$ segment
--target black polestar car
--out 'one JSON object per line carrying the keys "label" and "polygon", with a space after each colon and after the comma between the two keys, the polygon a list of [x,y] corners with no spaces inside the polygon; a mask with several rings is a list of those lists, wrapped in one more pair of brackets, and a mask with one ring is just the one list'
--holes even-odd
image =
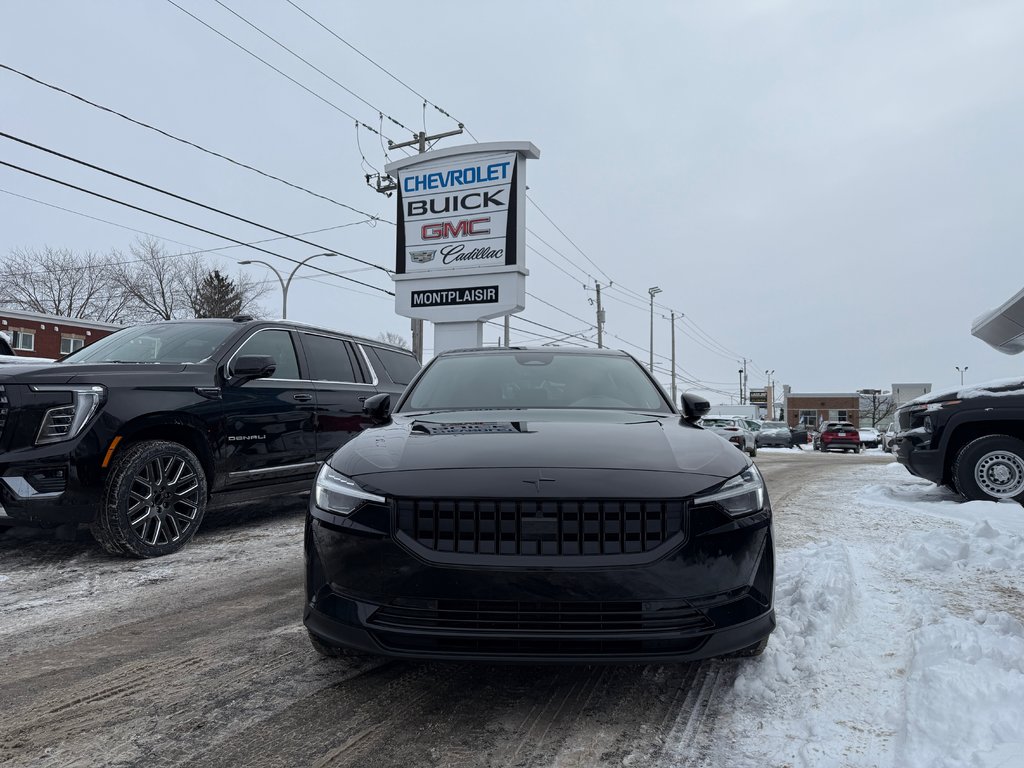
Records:
{"label": "black polestar car", "polygon": [[708,408],[706,401],[684,394],[681,415],[643,366],[628,354],[618,351],[501,348],[440,353],[413,381],[393,407],[387,393],[368,398],[365,408],[375,424],[338,450],[318,472],[305,531],[306,602],[304,620],[314,647],[325,655],[365,652],[395,657],[516,661],[616,661],[685,660],[761,653],[775,624],[773,604],[774,556],[771,506],[762,478],[751,461],[721,437],[694,424]]}

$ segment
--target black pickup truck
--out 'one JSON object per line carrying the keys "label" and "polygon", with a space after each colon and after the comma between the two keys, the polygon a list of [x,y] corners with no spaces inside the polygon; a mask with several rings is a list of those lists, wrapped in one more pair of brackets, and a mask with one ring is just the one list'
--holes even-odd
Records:
{"label": "black pickup truck", "polygon": [[111,553],[139,557],[161,556],[176,551],[192,538],[210,504],[235,502],[309,490],[319,464],[370,423],[362,408],[363,401],[377,393],[400,394],[421,366],[409,351],[384,343],[285,321],[257,321],[247,318],[158,322],[121,330],[52,364],[0,365],[0,525],[51,525],[88,524],[99,543]]}
{"label": "black pickup truck", "polygon": [[894,441],[898,460],[911,474],[951,488],[970,500],[1014,500],[1024,503],[1024,379],[1008,379],[979,384],[929,395],[912,401],[897,411],[898,432]]}

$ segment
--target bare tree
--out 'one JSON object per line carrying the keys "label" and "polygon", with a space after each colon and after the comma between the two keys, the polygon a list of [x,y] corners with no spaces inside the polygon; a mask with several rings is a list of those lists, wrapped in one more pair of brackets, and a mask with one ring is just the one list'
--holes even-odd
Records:
{"label": "bare tree", "polygon": [[378,334],[377,339],[380,341],[407,349],[409,349],[409,345],[405,338],[398,334],[391,332],[382,332]]}
{"label": "bare tree", "polygon": [[233,278],[226,278],[226,271],[215,262],[209,261],[198,253],[168,253],[162,244],[150,238],[139,238],[130,248],[132,259],[124,261],[118,273],[119,285],[139,309],[142,319],[171,319],[207,316],[210,310],[207,287],[212,275],[217,274],[229,280],[238,300],[229,305],[239,307],[238,311],[256,315],[263,313],[258,300],[269,291],[270,287],[243,274]]}
{"label": "bare tree", "polygon": [[0,305],[22,310],[80,319],[93,319],[105,322],[117,322],[130,319],[132,299],[121,292],[116,281],[114,258],[89,252],[81,253],[47,246],[41,249],[15,248],[0,266]]}
{"label": "bare tree", "polygon": [[171,254],[155,239],[147,237],[138,239],[128,247],[132,259],[120,259],[115,271],[115,278],[120,289],[133,305],[134,313],[139,320],[168,320],[191,316],[188,295],[188,278],[202,260],[198,254]]}

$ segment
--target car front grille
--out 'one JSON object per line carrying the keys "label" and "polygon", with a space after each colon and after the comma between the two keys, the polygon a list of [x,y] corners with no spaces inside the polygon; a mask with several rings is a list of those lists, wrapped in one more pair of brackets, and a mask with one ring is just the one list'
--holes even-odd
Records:
{"label": "car front grille", "polygon": [[446,600],[383,606],[368,618],[368,627],[383,646],[397,651],[477,656],[618,656],[691,653],[700,648],[715,625],[704,613],[683,602],[594,602],[590,603]]}
{"label": "car front grille", "polygon": [[9,410],[9,401],[7,397],[5,387],[0,384],[0,439],[2,439]]}
{"label": "car front grille", "polygon": [[680,632],[687,633],[705,631],[713,627],[705,614],[685,602],[673,601],[544,602],[526,601],[447,600],[412,600],[381,607],[369,619],[370,625],[383,628],[439,631],[560,634],[581,632],[618,633]]}
{"label": "car front grille", "polygon": [[597,556],[647,553],[685,533],[687,503],[682,500],[535,500],[397,499],[395,503],[397,530],[422,548],[438,552],[500,556]]}

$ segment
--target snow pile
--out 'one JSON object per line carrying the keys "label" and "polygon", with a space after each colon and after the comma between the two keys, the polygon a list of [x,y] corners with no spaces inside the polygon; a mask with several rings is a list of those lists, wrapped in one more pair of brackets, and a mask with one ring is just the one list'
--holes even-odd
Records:
{"label": "snow pile", "polygon": [[914,765],[944,768],[967,766],[1024,766],[1024,624],[1004,613],[989,613],[979,609],[970,619],[946,617],[915,632],[907,689],[907,727],[903,752]]}
{"label": "snow pile", "polygon": [[[722,706],[728,714],[718,720],[709,764],[735,766],[842,766],[912,768],[1002,768],[1024,766],[1024,514],[1014,503],[964,502],[950,491],[912,477],[898,464],[870,466],[840,466],[806,487],[778,510],[776,605],[778,627],[761,658],[740,662],[733,687]],[[807,541],[807,531],[818,531],[815,542],[787,549],[787,541]]]}

